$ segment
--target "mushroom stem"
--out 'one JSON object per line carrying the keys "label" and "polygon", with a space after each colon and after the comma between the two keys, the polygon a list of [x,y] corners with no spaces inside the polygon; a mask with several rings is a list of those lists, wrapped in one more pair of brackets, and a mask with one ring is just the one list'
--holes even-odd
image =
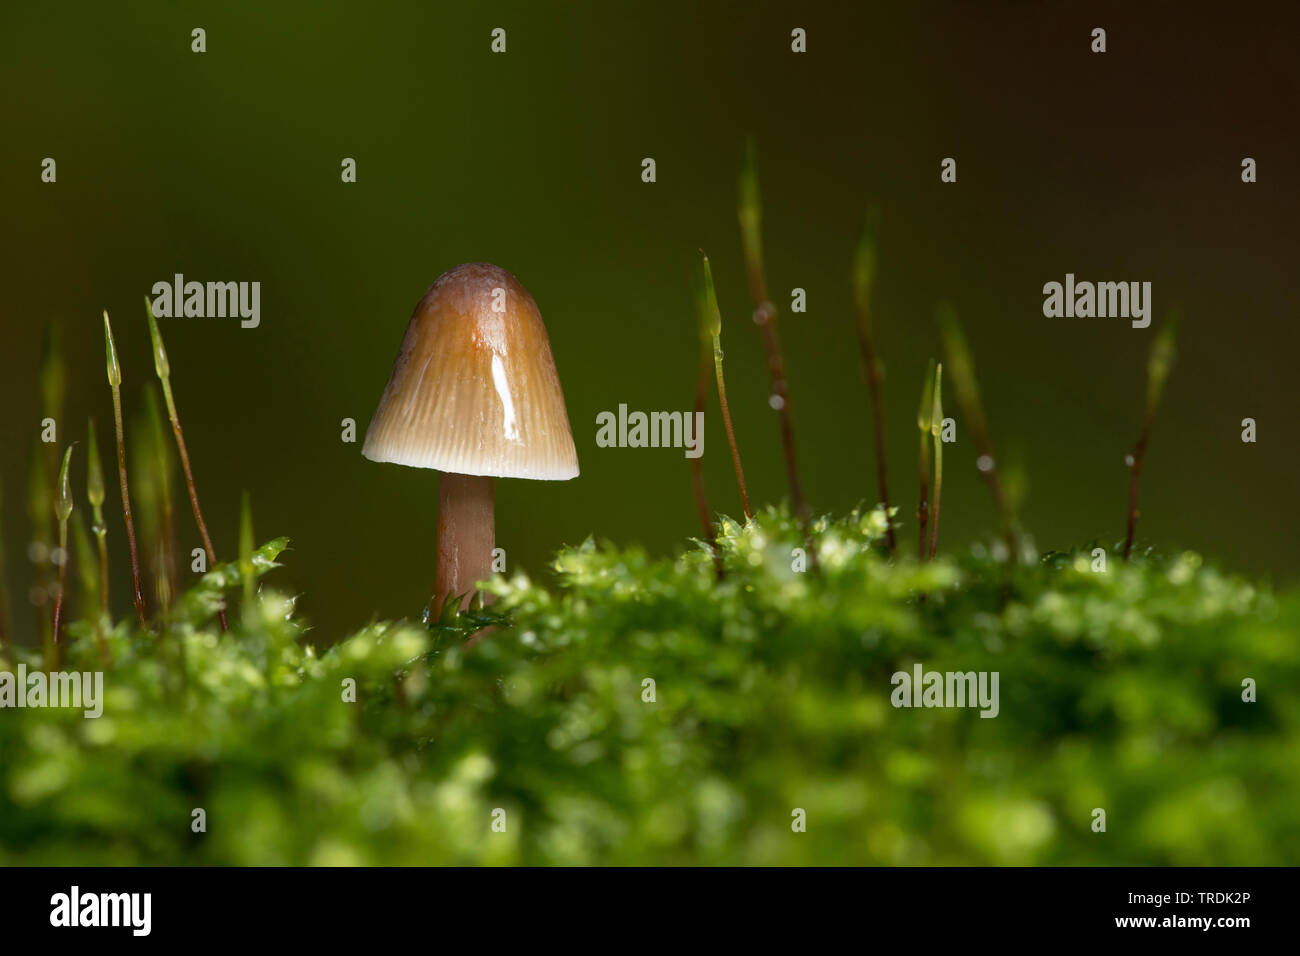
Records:
{"label": "mushroom stem", "polygon": [[475,582],[491,577],[492,553],[495,545],[494,506],[494,479],[489,476],[472,476],[445,472],[440,474],[437,528],[437,563],[434,589],[435,609],[440,609],[450,596],[463,595],[460,606],[464,610],[475,590]]}

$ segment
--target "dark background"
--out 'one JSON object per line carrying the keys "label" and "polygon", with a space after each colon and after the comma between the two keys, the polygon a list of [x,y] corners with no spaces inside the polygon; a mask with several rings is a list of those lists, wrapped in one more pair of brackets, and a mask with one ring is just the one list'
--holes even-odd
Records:
{"label": "dark background", "polygon": [[[1295,580],[1300,510],[1295,503],[1296,239],[1296,18],[1253,6],[1046,4],[473,4],[6,4],[1,14],[0,256],[0,477],[5,551],[19,634],[31,634],[26,471],[41,416],[37,371],[47,324],[62,323],[70,383],[59,439],[83,438],[87,415],[97,418],[105,463],[113,460],[100,311],[114,315],[129,415],[153,375],[141,296],[167,278],[262,282],[262,327],[244,331],[236,319],[164,319],[177,397],[217,554],[234,556],[240,492],[251,492],[259,537],[292,537],[280,584],[296,591],[325,643],[376,617],[417,615],[433,577],[436,474],[363,460],[360,444],[413,306],[436,275],[461,261],[488,260],[512,270],[540,303],[563,380],[583,473],[571,483],[497,482],[498,538],[512,565],[540,573],[554,548],[592,534],[665,552],[699,531],[681,450],[596,448],[598,411],[689,409],[697,370],[692,287],[700,246],[709,251],[720,288],[730,400],[753,498],[766,503],[786,494],[778,430],[742,270],[734,188],[745,136],[758,143],[769,279],[781,318],[804,484],[816,510],[841,512],[876,495],[866,396],[853,338],[849,265],[869,202],[882,210],[876,327],[884,363],[890,477],[909,546],[915,530],[915,408],[926,358],[938,352],[934,304],[950,298],[966,323],[1000,460],[1028,481],[1021,517],[1042,549],[1122,537],[1127,477],[1123,459],[1136,437],[1150,336],[1171,306],[1183,309],[1178,361],[1156,427],[1144,480],[1141,536],[1166,548],[1194,547],[1230,567]],[[1044,319],[1041,286],[1069,272],[1084,280],[1151,280],[1157,323],[1143,331],[1119,319]],[[952,548],[991,534],[996,518],[953,401],[960,442],[949,453],[941,545]],[[710,404],[705,459],[711,506],[739,512],[720,420]],[[130,614],[120,504],[110,471],[109,514],[117,615]],[[200,543],[180,500],[183,552]],[[789,314],[789,289],[807,289],[808,313]],[[1089,52],[1092,27],[1108,29],[1108,53]],[[939,161],[957,158],[958,183],[940,183]],[[790,53],[790,30],[808,30],[808,54]],[[1240,182],[1242,157],[1258,160],[1259,183]],[[491,29],[507,29],[508,53],[489,53]],[[340,183],[342,157],[358,160],[358,183]],[[1239,441],[1245,416],[1259,421],[1258,444]],[[357,419],[358,443],[340,442],[341,418]],[[207,29],[207,53],[189,52],[193,27]],[[640,161],[655,157],[659,181],[642,184]],[[39,181],[45,156],[57,159],[57,184]]]}

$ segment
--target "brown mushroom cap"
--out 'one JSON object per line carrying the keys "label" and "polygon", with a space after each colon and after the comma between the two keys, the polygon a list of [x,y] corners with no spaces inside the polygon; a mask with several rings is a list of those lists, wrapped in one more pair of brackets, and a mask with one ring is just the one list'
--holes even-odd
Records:
{"label": "brown mushroom cap", "polygon": [[484,263],[468,263],[445,272],[429,288],[414,310],[385,390],[368,429],[362,454],[368,459],[467,475],[556,480],[572,479],[580,470],[557,370],[542,317],[532,297],[509,271]]}

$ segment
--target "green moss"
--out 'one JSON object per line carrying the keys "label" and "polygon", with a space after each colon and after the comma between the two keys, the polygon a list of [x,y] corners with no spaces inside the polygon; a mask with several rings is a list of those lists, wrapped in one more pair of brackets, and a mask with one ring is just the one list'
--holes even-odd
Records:
{"label": "green moss", "polygon": [[[1094,573],[1091,547],[1009,567],[980,549],[931,563],[891,562],[883,554],[884,513],[877,510],[814,523],[820,571],[793,571],[804,536],[791,515],[769,509],[744,527],[723,518],[719,536],[724,578],[702,543],[671,559],[590,542],[557,555],[551,587],[520,574],[493,582],[494,605],[430,623],[377,623],[318,654],[290,599],[266,583],[222,637],[213,618],[219,600],[243,591],[238,562],[218,566],[174,604],[172,623],[159,634],[141,634],[122,621],[110,635],[104,716],[95,721],[70,710],[0,710],[0,863],[316,864],[357,863],[967,864],[1295,864],[1300,858],[1300,707],[1289,692],[1300,679],[1300,601],[1206,566],[1193,554],[1137,557]],[[998,671],[999,716],[983,720],[976,709],[891,707],[891,675],[921,663],[927,671]],[[72,622],[65,669],[97,669],[92,623]],[[270,573],[286,543],[280,539],[253,553],[255,575]],[[496,627],[467,652],[462,641],[483,623]],[[1258,703],[1242,702],[1242,679],[1258,681]],[[192,809],[206,810],[207,832],[191,832]],[[1092,832],[1093,809],[1105,809],[1107,832]],[[792,832],[794,809],[806,811],[807,832]],[[494,809],[505,810],[505,833],[492,830]],[[345,680],[357,682],[357,702],[344,701]]]}

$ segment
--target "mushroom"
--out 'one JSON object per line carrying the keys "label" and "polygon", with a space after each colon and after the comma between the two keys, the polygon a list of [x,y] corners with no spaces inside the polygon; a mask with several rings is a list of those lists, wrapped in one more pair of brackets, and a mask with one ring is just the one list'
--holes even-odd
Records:
{"label": "mushroom", "polygon": [[509,271],[487,263],[467,263],[448,270],[431,285],[414,309],[390,376],[366,435],[362,455],[371,460],[439,470],[437,551],[433,609],[436,614],[451,596],[463,595],[461,607],[466,607],[478,581],[490,577],[494,545],[494,477],[565,481],[579,475],[578,461],[558,375],[541,313],[532,297]]}

